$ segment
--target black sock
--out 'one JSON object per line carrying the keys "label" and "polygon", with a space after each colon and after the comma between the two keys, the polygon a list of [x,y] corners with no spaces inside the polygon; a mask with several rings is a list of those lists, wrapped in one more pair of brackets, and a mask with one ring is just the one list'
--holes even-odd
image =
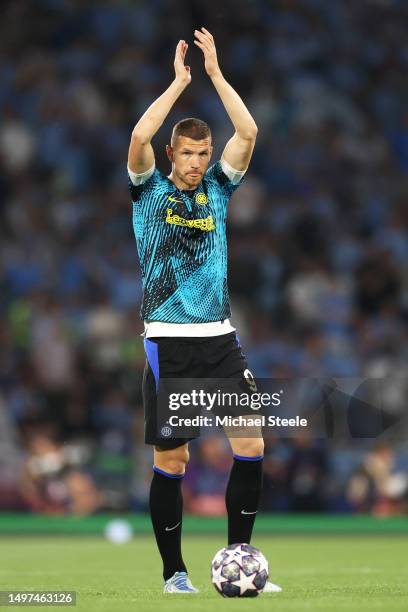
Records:
{"label": "black sock", "polygon": [[183,561],[181,551],[181,541],[182,519],[183,502],[181,488],[182,476],[173,475],[154,467],[154,473],[150,490],[150,514],[157,543],[163,562],[163,573],[164,581],[168,579],[177,571],[186,571],[186,567]]}
{"label": "black sock", "polygon": [[254,523],[259,503],[262,485],[262,462],[263,456],[253,457],[243,457],[234,455],[234,463],[232,467],[226,492],[226,505],[228,516],[228,544],[239,543],[250,543]]}

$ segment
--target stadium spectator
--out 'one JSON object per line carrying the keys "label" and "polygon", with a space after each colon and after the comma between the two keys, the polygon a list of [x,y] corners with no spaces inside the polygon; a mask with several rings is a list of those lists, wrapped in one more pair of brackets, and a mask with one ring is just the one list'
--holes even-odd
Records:
{"label": "stadium spectator", "polygon": [[369,513],[380,516],[385,516],[406,513],[408,505],[408,479],[407,472],[398,468],[394,451],[388,445],[379,445],[366,455],[362,464],[352,476],[347,488],[347,499],[355,511]]}
{"label": "stadium spectator", "polygon": [[25,432],[27,456],[22,466],[20,479],[21,495],[28,509],[34,512],[40,512],[48,514],[89,514],[98,510],[102,504],[102,499],[90,475],[76,465],[63,445],[57,442],[52,428],[43,424],[42,426],[26,427]]}

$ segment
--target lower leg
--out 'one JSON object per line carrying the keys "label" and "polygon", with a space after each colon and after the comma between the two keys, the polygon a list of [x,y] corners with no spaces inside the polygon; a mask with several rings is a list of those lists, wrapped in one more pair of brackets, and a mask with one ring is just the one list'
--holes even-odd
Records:
{"label": "lower leg", "polygon": [[235,439],[232,443],[234,461],[231,471],[226,493],[226,504],[228,516],[228,544],[239,543],[250,543],[253,528],[259,504],[262,487],[262,474],[263,444],[262,440],[252,439],[249,444],[245,445],[242,440]]}
{"label": "lower leg", "polygon": [[166,581],[178,571],[186,571],[186,567],[183,561],[181,550],[181,538],[183,505],[181,485],[188,456],[186,445],[180,447],[171,451],[155,451],[154,473],[150,491],[150,513],[157,544],[163,561],[163,576]]}

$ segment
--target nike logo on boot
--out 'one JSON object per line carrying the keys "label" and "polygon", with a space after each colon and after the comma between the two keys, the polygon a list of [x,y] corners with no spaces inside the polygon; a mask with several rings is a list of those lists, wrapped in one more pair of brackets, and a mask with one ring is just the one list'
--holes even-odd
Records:
{"label": "nike logo on boot", "polygon": [[254,514],[258,512],[256,511],[250,512],[243,510],[241,510],[241,514],[246,515]]}

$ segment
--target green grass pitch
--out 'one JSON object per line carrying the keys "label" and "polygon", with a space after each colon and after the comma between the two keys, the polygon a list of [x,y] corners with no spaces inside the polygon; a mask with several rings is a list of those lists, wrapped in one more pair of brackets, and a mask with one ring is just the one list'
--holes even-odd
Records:
{"label": "green grass pitch", "polygon": [[408,611],[408,537],[334,537],[318,536],[296,537],[275,537],[261,536],[253,538],[253,544],[261,549],[269,560],[272,580],[284,587],[284,593],[272,595],[262,595],[255,599],[224,599],[215,592],[209,580],[210,559],[223,544],[219,536],[189,536],[184,538],[184,554],[193,583],[201,590],[201,594],[192,596],[163,595],[160,560],[152,538],[145,536],[137,537],[129,544],[115,545],[98,538],[60,537],[0,538],[0,590],[77,590],[77,607],[69,609],[87,612],[99,611],[122,612],[220,612],[224,610],[294,612],[312,611],[337,612]]}

